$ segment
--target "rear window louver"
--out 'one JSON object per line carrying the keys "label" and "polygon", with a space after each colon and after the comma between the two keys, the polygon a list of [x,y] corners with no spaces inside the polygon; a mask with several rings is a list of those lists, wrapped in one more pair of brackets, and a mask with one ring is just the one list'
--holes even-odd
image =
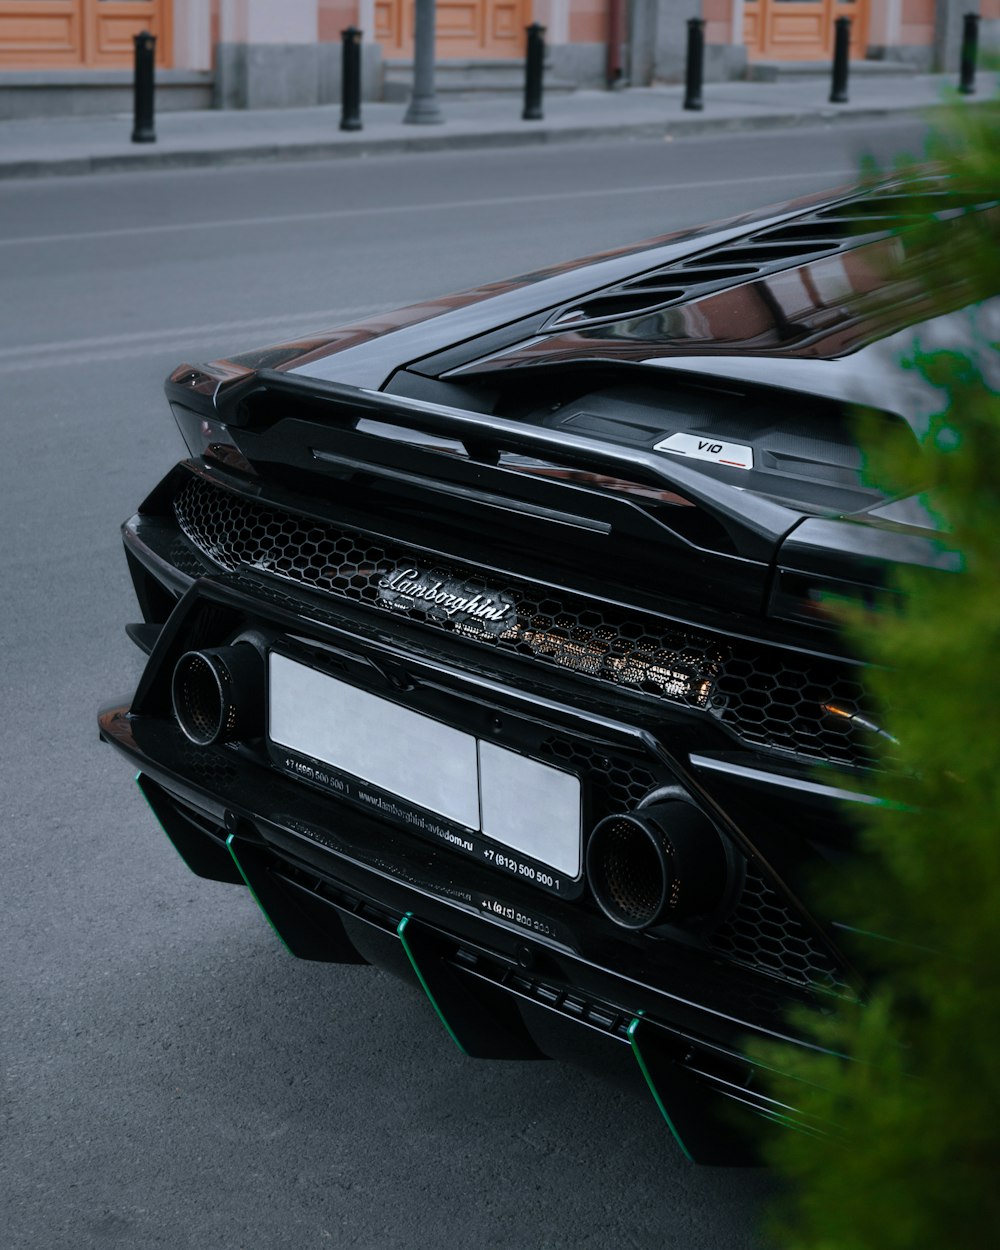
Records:
{"label": "rear window louver", "polygon": [[851,224],[860,218],[877,218],[883,221],[887,228],[908,217],[925,215],[924,204],[930,199],[940,198],[942,202],[952,203],[954,199],[943,192],[925,192],[916,203],[912,194],[893,195],[889,194],[868,196],[843,204],[835,205],[818,211],[815,216],[826,219],[837,219]]}
{"label": "rear window louver", "polygon": [[[757,271],[756,266],[740,265],[704,265],[694,262],[669,271],[676,275],[689,286],[693,282],[699,283],[729,282],[756,275]],[[629,281],[624,285],[630,290],[659,289],[664,286],[663,275],[659,272]]]}
{"label": "rear window louver", "polygon": [[584,303],[564,310],[553,324],[567,326],[578,323],[637,316],[657,309],[684,297],[688,292],[684,289],[656,284],[634,293],[630,290],[593,296]]}
{"label": "rear window louver", "polygon": [[[822,209],[730,241],[700,255],[599,291],[556,311],[542,327],[543,332],[564,328],[571,329],[647,315],[723,288],[759,279],[779,269],[829,255],[887,235],[913,212],[911,198],[888,194],[866,197]],[[931,192],[926,198],[941,196],[942,207],[951,202],[945,192]]]}

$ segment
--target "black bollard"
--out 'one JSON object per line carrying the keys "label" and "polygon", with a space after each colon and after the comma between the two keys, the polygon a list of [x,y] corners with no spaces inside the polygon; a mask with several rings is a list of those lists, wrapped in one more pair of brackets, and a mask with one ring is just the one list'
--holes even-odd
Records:
{"label": "black bollard", "polygon": [[341,32],[342,46],[342,107],[339,129],[343,131],[357,131],[362,129],[361,110],[361,44],[363,32],[352,25]]}
{"label": "black bollard", "polygon": [[704,29],[705,23],[703,19],[693,18],[687,20],[687,49],[684,109],[698,111],[703,110],[703,100],[702,96],[704,63]]}
{"label": "black bollard", "polygon": [[156,141],[154,122],[154,65],[156,37],[147,31],[134,35],[134,125],[130,140],[135,143],[148,143]]}
{"label": "black bollard", "polygon": [[966,13],[964,17],[963,34],[961,53],[960,79],[959,92],[967,95],[975,93],[975,81],[978,44],[978,34],[980,15],[975,13]]}
{"label": "black bollard", "polygon": [[545,51],[545,27],[536,22],[526,28],[527,34],[527,43],[525,67],[525,82],[523,120],[542,120],[543,70]]}
{"label": "black bollard", "polygon": [[835,41],[831,91],[829,103],[848,103],[848,82],[851,20],[845,16],[835,19]]}

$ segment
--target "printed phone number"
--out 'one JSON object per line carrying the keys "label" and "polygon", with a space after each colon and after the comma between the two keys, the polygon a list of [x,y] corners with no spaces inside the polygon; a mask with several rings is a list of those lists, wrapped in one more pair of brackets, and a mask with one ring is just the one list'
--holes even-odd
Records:
{"label": "printed phone number", "polygon": [[542,870],[538,870],[530,865],[487,847],[483,852],[486,859],[517,876],[558,891],[560,887],[559,879]]}
{"label": "printed phone number", "polygon": [[482,905],[486,910],[497,916],[544,935],[553,936],[553,931],[549,925],[543,922],[518,911],[513,907],[496,900],[483,899]]}

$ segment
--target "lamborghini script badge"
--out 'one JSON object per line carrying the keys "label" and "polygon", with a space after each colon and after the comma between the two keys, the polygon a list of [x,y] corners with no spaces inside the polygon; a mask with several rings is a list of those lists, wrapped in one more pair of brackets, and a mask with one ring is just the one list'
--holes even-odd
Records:
{"label": "lamborghini script badge", "polygon": [[402,612],[418,612],[438,622],[450,621],[463,632],[486,633],[498,635],[515,624],[516,606],[512,598],[500,592],[487,589],[483,584],[468,580],[463,581],[433,570],[425,570],[402,564],[384,575],[378,583],[379,600],[387,607]]}

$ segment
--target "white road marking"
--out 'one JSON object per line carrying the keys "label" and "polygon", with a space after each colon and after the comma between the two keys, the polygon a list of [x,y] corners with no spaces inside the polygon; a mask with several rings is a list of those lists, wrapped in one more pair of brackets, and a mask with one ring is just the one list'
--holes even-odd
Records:
{"label": "white road marking", "polygon": [[211,230],[227,230],[240,227],[275,226],[339,220],[354,217],[368,217],[452,210],[499,208],[530,204],[698,190],[704,190],[740,184],[820,181],[825,185],[839,179],[856,177],[856,168],[805,173],[801,171],[736,178],[583,189],[513,196],[440,201],[429,203],[401,203],[288,214],[124,227],[112,229],[0,238],[0,247],[45,245],[58,243]]}
{"label": "white road marking", "polygon": [[206,339],[215,340],[233,334],[243,335],[257,332],[267,336],[266,342],[278,342],[282,336],[290,337],[292,331],[298,329],[306,333],[341,324],[398,307],[394,302],[232,321],[114,334],[97,337],[36,343],[0,349],[0,372],[13,372],[151,354],[160,348],[174,350],[174,345],[189,343],[198,348],[199,359],[203,359],[203,348],[199,345]]}

